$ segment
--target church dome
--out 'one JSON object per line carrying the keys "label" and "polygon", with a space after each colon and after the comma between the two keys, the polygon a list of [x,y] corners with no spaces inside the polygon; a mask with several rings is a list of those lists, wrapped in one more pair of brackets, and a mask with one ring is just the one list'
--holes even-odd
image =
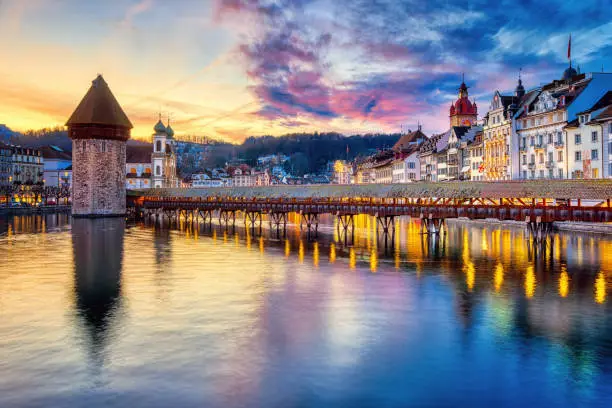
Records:
{"label": "church dome", "polygon": [[154,127],[155,132],[159,134],[160,133],[166,133],[167,131],[167,129],[162,122],[161,119],[160,119]]}
{"label": "church dome", "polygon": [[576,70],[570,66],[564,71],[563,75],[562,80],[569,80],[574,76],[578,74]]}
{"label": "church dome", "polygon": [[166,128],[166,131],[169,138],[173,138],[174,134],[174,132],[169,123],[168,124]]}

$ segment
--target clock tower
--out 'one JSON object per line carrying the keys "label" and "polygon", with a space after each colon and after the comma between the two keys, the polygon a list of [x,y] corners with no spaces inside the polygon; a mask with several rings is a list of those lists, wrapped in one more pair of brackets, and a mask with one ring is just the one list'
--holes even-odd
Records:
{"label": "clock tower", "polygon": [[477,106],[475,101],[471,102],[468,97],[468,88],[464,82],[462,82],[459,89],[458,99],[450,106],[449,116],[450,116],[450,127],[459,126],[465,126],[469,127],[475,125],[477,120]]}

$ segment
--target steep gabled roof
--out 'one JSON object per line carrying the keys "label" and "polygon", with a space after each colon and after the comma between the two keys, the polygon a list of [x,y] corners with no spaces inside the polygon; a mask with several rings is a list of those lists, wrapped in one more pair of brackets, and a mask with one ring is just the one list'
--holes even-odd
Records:
{"label": "steep gabled roof", "polygon": [[90,88],[66,123],[66,126],[92,124],[114,126],[131,129],[133,126],[119,104],[102,76],[99,75],[93,80]]}
{"label": "steep gabled roof", "polygon": [[410,146],[419,143],[419,141],[425,141],[429,139],[419,128],[418,130],[402,135],[392,148],[392,150],[398,152],[409,149]]}

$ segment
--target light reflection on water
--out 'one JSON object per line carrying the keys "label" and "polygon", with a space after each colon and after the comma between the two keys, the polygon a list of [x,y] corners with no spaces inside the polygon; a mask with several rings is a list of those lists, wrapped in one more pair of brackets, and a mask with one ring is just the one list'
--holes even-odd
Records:
{"label": "light reflection on water", "polygon": [[355,237],[347,236],[330,221],[314,242],[296,228],[289,229],[286,238],[269,231],[210,229],[183,224],[173,229],[141,224],[127,226],[123,219],[73,220],[64,215],[0,218],[0,371],[0,406],[269,406],[520,406],[603,406],[612,404],[612,326],[609,296],[612,268],[612,240],[602,236],[560,235],[545,249],[528,245],[522,230],[450,223],[445,240],[420,236],[418,223],[403,219],[396,223],[395,235],[386,241],[377,236],[375,218],[357,216]]}

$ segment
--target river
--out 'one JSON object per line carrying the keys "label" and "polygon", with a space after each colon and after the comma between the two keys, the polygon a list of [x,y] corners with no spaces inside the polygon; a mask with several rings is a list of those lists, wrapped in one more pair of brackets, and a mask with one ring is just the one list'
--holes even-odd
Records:
{"label": "river", "polygon": [[418,220],[400,219],[387,243],[376,233],[374,217],[358,216],[354,238],[338,232],[328,218],[315,238],[291,225],[285,238],[264,227],[263,232],[181,224],[173,227],[127,222],[123,219],[72,219],[64,214],[0,218],[0,407],[425,407],[612,406],[612,239],[602,235],[557,234],[546,246],[528,244],[522,228],[450,223],[445,237],[433,238],[419,234]]}

